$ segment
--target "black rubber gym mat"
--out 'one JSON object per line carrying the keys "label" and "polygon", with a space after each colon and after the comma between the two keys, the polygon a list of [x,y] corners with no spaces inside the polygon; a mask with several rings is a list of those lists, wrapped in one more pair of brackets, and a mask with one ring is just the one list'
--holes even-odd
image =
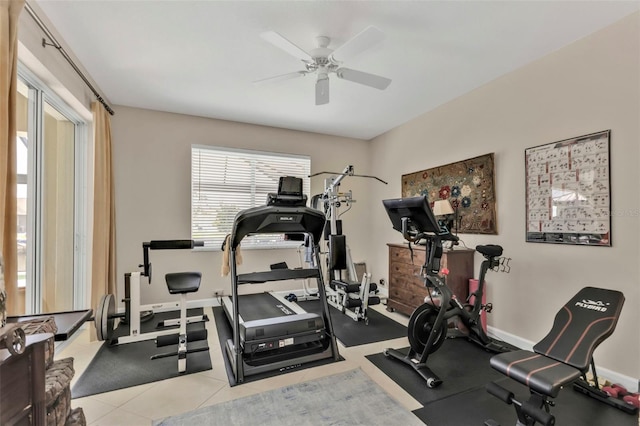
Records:
{"label": "black rubber gym mat", "polygon": [[[384,315],[372,309],[368,309],[368,315],[369,321],[368,325],[363,321],[355,321],[347,315],[330,306],[330,312],[335,335],[345,347],[361,345],[403,337],[407,337],[407,328],[403,325]],[[305,301],[297,302],[300,306],[308,312],[320,314],[322,311],[320,301]]]}
{"label": "black rubber gym mat", "polygon": [[[232,328],[222,307],[213,307],[214,319],[224,360],[229,383],[232,386],[237,385],[231,366],[230,362],[226,354],[226,341],[233,338]],[[270,371],[250,376],[246,376],[243,383],[248,383],[290,372],[297,371],[334,362],[332,358],[320,360],[295,366],[294,368],[288,369]],[[341,356],[339,361],[345,360]]]}
{"label": "black rubber gym mat", "polygon": [[[104,343],[72,389],[72,398],[78,398],[119,389],[130,387],[207,370],[212,368],[209,350],[187,354],[187,369],[185,373],[178,373],[178,360],[176,356],[151,360],[152,355],[173,351],[177,351],[177,345],[173,345],[157,348],[153,339],[139,342],[110,346]],[[179,312],[157,313],[147,326],[155,329],[155,323],[162,320],[179,317]],[[207,341],[188,342],[188,348],[207,347]],[[190,324],[190,329],[205,328],[203,323]],[[202,309],[189,310],[189,314],[194,315],[202,314]]]}
{"label": "black rubber gym mat", "polygon": [[[439,350],[429,356],[427,366],[444,381],[439,387],[432,389],[428,388],[423,378],[412,368],[399,360],[387,357],[382,352],[365,357],[375,365],[419,402],[424,405],[463,392],[480,387],[491,381],[500,379],[504,376],[491,368],[489,364],[489,360],[493,354],[470,342],[463,338],[447,339]],[[403,348],[401,352],[406,353],[409,348]]]}
{"label": "black rubber gym mat", "polygon": [[[512,425],[516,423],[516,414],[513,405],[508,405],[490,394],[482,386],[431,403],[420,409],[413,411],[416,416],[428,425],[451,426],[482,425],[485,420],[492,419],[502,425]],[[638,416],[627,414],[617,409],[597,401],[568,387],[562,390],[556,400],[556,406],[551,409],[552,414],[556,417],[556,424],[566,426],[605,425],[627,426],[638,426]],[[527,388],[503,376],[498,383],[502,386],[512,391],[520,398],[527,399],[529,394]]]}

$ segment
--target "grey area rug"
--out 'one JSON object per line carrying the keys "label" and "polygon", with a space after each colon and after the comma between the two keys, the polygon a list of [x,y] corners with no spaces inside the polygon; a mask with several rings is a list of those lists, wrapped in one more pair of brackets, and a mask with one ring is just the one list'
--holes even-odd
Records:
{"label": "grey area rug", "polygon": [[424,425],[417,417],[394,400],[378,385],[358,368],[350,371],[253,395],[203,408],[154,422],[155,426],[188,425],[259,425],[263,426],[302,425]]}

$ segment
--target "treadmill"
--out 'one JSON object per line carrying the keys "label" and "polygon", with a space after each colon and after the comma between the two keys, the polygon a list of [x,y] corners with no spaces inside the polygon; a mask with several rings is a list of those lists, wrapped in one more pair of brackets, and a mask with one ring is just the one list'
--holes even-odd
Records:
{"label": "treadmill", "polygon": [[[299,345],[303,343],[315,343],[320,345],[325,337],[324,328],[324,322],[321,316],[307,312],[297,304],[290,302],[280,295],[265,292],[240,296],[239,307],[240,340],[246,363],[257,363],[264,362],[264,353],[287,345],[282,338],[292,339]],[[233,306],[232,297],[224,297],[222,301],[222,305],[229,321],[233,324]]]}
{"label": "treadmill", "polygon": [[[235,219],[232,232],[228,241],[230,254],[230,268],[232,284],[232,297],[223,299],[223,305],[233,327],[233,339],[228,339],[225,346],[225,352],[230,362],[236,384],[244,382],[246,376],[275,370],[286,371],[314,361],[326,359],[336,361],[340,359],[330,317],[321,267],[319,246],[326,218],[321,211],[306,207],[306,196],[302,194],[302,179],[282,176],[279,181],[278,194],[269,194],[266,206],[255,207],[239,212]],[[268,271],[238,274],[236,264],[237,250],[242,239],[251,234],[302,234],[307,236],[313,249],[314,267],[303,269],[277,269]],[[272,294],[267,295],[276,300],[277,316],[270,316],[265,312],[265,318],[246,316],[274,301],[264,302],[264,296],[253,295],[253,306],[249,306],[250,297],[242,295],[243,302],[239,304],[238,285],[275,281],[307,279],[317,279],[322,311],[320,315],[306,312],[289,302]]]}

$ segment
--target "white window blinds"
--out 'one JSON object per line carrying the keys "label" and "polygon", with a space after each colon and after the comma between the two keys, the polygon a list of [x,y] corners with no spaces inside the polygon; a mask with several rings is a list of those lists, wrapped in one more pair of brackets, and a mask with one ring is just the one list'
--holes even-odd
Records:
{"label": "white window blinds", "polygon": [[[192,178],[191,235],[193,240],[205,240],[205,247],[220,249],[225,236],[231,232],[235,216],[239,211],[257,206],[266,205],[267,194],[277,192],[280,176],[295,176],[303,179],[303,192],[309,196],[310,188],[310,158],[306,156],[243,150],[197,145],[192,145]],[[245,238],[242,242],[242,248],[281,248],[298,246],[299,242],[285,241],[283,235],[264,234]]]}

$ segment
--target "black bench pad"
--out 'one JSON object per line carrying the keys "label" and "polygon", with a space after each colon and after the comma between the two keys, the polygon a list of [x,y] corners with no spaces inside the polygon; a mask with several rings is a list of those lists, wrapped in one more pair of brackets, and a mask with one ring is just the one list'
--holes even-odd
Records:
{"label": "black bench pad", "polygon": [[168,288],[170,294],[177,294],[195,292],[199,289],[201,278],[201,273],[197,272],[180,272],[176,273],[169,273],[165,275],[165,277]]}
{"label": "black bench pad", "polygon": [[332,280],[331,285],[336,287],[340,289],[346,293],[359,293],[360,289],[360,283],[348,283],[343,281],[337,280]]}
{"label": "black bench pad", "polygon": [[491,358],[490,363],[491,367],[513,379],[527,386],[534,391],[555,398],[563,386],[572,382],[579,378],[581,374],[579,370],[568,365],[555,360],[530,351],[522,350],[504,353],[497,355]]}

